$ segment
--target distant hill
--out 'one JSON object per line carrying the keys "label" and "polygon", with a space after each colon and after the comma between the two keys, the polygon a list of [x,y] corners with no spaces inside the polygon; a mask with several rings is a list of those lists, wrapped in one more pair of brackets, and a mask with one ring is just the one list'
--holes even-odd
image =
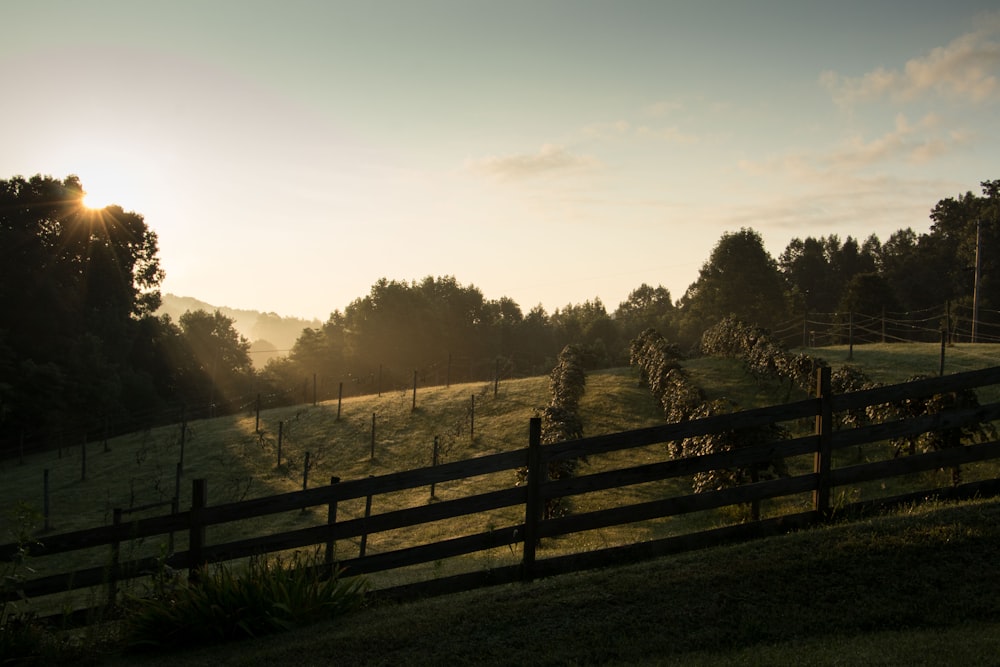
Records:
{"label": "distant hill", "polygon": [[310,320],[294,317],[282,317],[273,312],[265,313],[254,310],[237,309],[224,306],[215,306],[195,298],[165,293],[162,297],[162,305],[156,314],[167,314],[176,323],[184,312],[202,310],[211,313],[217,310],[227,317],[233,320],[235,329],[251,342],[250,357],[256,367],[263,367],[269,359],[286,355],[305,328],[318,328],[323,324],[319,319]]}

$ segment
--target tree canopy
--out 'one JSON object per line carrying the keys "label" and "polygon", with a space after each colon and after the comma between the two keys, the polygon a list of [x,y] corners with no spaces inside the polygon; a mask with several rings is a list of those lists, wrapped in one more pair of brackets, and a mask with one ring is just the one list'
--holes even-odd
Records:
{"label": "tree canopy", "polygon": [[238,333],[231,318],[199,307],[177,317],[156,316],[164,274],[159,264],[157,237],[141,215],[113,205],[96,211],[83,206],[84,185],[74,175],[61,180],[39,175],[0,181],[0,450],[8,450],[18,438],[50,439],[69,430],[93,430],[111,421],[120,429],[152,424],[160,413],[213,406],[222,410],[248,404],[255,394],[285,395],[311,377],[317,377],[328,396],[341,381],[357,392],[409,385],[415,370],[423,383],[461,382],[492,377],[494,373],[525,375],[549,373],[565,346],[572,345],[587,368],[628,363],[630,342],[653,328],[684,349],[692,349],[706,329],[730,315],[765,329],[780,327],[805,313],[854,312],[917,311],[950,303],[971,304],[979,262],[978,296],[984,320],[1000,324],[1000,181],[982,181],[982,195],[968,193],[942,199],[930,209],[928,232],[900,229],[885,239],[829,236],[793,238],[776,260],[768,253],[758,232],[750,228],[723,234],[682,298],[675,303],[666,287],[641,284],[610,313],[599,297],[548,312],[539,304],[525,311],[508,296],[488,300],[478,288],[446,275],[405,282],[384,278],[321,325],[303,328],[287,357],[272,359],[263,370],[254,370],[249,359],[250,343]]}

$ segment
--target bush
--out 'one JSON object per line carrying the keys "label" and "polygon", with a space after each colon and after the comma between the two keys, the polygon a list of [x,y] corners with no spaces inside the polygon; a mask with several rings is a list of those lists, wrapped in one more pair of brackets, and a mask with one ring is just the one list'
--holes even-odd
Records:
{"label": "bush", "polygon": [[130,599],[125,628],[127,643],[132,650],[154,649],[213,643],[279,632],[329,618],[360,606],[368,586],[363,578],[341,579],[337,570],[324,579],[321,575],[323,569],[297,552],[292,558],[252,557],[246,570],[238,573],[230,566],[222,564],[205,573],[198,583],[182,584],[155,597]]}

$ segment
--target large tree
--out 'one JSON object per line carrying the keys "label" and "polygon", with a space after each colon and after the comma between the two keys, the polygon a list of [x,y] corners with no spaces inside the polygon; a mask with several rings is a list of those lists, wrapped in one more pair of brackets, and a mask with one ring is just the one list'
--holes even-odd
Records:
{"label": "large tree", "polygon": [[681,312],[681,329],[679,336],[685,344],[692,344],[699,340],[702,332],[722,319],[730,315],[766,328],[772,327],[786,318],[788,313],[783,282],[777,264],[764,247],[760,235],[752,229],[745,228],[737,232],[724,234],[713,250],[709,259],[701,268],[697,281],[689,286],[679,305]]}
{"label": "large tree", "polygon": [[620,303],[614,314],[614,319],[620,329],[620,335],[623,341],[630,342],[645,330],[652,328],[669,338],[675,338],[675,322],[676,310],[669,291],[661,285],[654,288],[644,283],[629,293],[627,300]]}
{"label": "large tree", "polygon": [[157,257],[157,238],[141,215],[112,206],[97,210],[83,206],[84,187],[74,175],[60,181],[51,177],[38,175],[27,179],[19,176],[0,182],[0,339],[7,350],[3,384],[8,387],[0,430],[9,438],[13,432],[52,433],[66,427],[85,428],[121,407],[130,351],[142,329],[136,325],[159,305],[159,285],[163,276]]}

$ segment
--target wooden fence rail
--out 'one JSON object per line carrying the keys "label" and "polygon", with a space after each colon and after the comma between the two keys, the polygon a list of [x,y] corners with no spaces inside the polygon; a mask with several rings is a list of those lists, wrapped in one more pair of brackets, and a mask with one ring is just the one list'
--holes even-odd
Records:
{"label": "wooden fence rail", "polygon": [[[79,588],[107,585],[114,591],[118,581],[145,576],[164,564],[189,571],[193,580],[206,564],[299,548],[326,546],[326,567],[333,567],[336,542],[506,508],[523,508],[523,520],[471,534],[336,561],[349,575],[372,573],[503,547],[521,550],[520,564],[432,579],[382,592],[386,596],[459,589],[487,583],[519,580],[776,533],[816,523],[831,515],[831,490],[871,481],[1000,458],[1000,441],[980,443],[834,468],[833,453],[846,448],[1000,419],[1000,402],[855,428],[835,428],[834,414],[936,394],[1000,384],[1000,367],[838,395],[829,391],[829,368],[818,371],[816,398],[725,415],[541,446],[540,419],[531,419],[526,448],[446,464],[349,481],[332,480],[329,486],[210,506],[206,481],[194,480],[191,509],[162,516],[124,520],[119,516],[113,525],[41,537],[29,549],[33,560],[85,549],[109,547],[109,564],[31,579],[0,590],[3,600],[55,594]],[[811,493],[811,509],[719,528],[556,557],[538,558],[540,540],[579,532]],[[758,463],[811,454],[815,458],[811,472],[719,490],[681,495],[545,519],[541,512],[547,500],[678,478],[713,470],[752,466]],[[813,434],[714,454],[656,462],[558,480],[547,479],[548,463],[564,459],[590,457],[702,435],[814,419]],[[337,503],[527,467],[526,485],[337,521]],[[317,506],[327,506],[327,522],[290,531],[216,544],[205,543],[206,527]],[[876,503],[910,501],[929,496],[967,497],[1000,493],[999,478],[961,485],[929,489],[895,497],[843,505],[838,511],[861,509]],[[121,559],[122,543],[174,533],[187,534],[187,548],[160,560],[150,558]],[[24,545],[0,544],[0,562],[11,562]]]}

